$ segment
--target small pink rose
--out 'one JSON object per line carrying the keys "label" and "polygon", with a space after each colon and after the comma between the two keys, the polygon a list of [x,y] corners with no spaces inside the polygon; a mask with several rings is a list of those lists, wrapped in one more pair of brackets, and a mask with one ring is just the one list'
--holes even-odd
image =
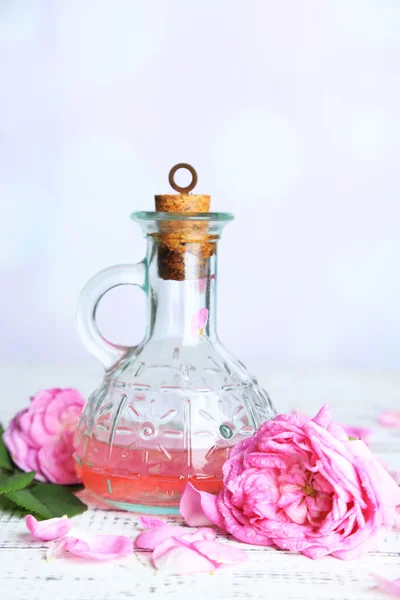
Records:
{"label": "small pink rose", "polygon": [[3,435],[3,439],[16,465],[24,471],[36,471],[36,480],[60,484],[73,484],[79,481],[74,469],[73,450],[73,433],[84,405],[84,400],[78,391],[74,389],[62,389],[54,388],[38,392],[32,399],[29,407],[19,412],[12,420],[8,428]]}
{"label": "small pink rose", "polygon": [[[214,500],[205,492],[198,492],[202,499],[195,498],[197,510],[202,509],[210,519],[241,541],[252,544],[273,545],[281,549],[300,552],[311,558],[318,558],[330,554],[341,559],[355,558],[376,547],[381,527],[394,527],[399,520],[400,488],[361,440],[351,441],[341,426],[331,423],[330,406],[324,406],[313,420],[297,413],[279,415],[263,424],[254,435],[233,447],[223,469],[223,489]],[[213,517],[212,501],[218,512],[218,518]]]}
{"label": "small pink rose", "polygon": [[27,515],[25,518],[25,523],[27,528],[36,539],[44,541],[52,541],[60,538],[67,534],[74,525],[74,521],[65,516],[61,518],[54,518],[41,521],[37,521],[35,517],[31,515]]}

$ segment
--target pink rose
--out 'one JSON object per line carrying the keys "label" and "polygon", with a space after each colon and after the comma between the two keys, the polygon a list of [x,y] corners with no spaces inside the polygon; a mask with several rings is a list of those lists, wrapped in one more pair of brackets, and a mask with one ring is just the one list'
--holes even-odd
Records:
{"label": "pink rose", "polygon": [[9,450],[16,465],[24,471],[36,471],[36,479],[58,484],[72,484],[80,482],[75,472],[73,456],[73,434],[85,401],[76,389],[52,389],[39,391],[32,399],[29,407],[19,412],[13,419],[3,435],[4,442]]}
{"label": "pink rose", "polygon": [[232,449],[223,469],[224,487],[217,497],[187,486],[181,500],[181,512],[189,525],[218,524],[242,542],[261,545],[274,545],[281,549],[300,552],[313,559],[330,554],[341,559],[355,558],[376,547],[379,529],[395,525],[400,507],[400,489],[394,481],[361,440],[351,441],[341,426],[332,424],[329,406],[324,406],[313,420],[297,413],[280,415],[262,425],[255,435],[239,443]]}

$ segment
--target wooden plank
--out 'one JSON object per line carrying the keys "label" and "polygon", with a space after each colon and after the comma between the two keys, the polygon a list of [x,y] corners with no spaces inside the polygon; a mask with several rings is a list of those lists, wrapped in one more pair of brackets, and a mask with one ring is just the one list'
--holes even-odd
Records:
{"label": "wooden plank", "polygon": [[380,557],[369,555],[362,560],[345,562],[329,557],[315,562],[300,555],[290,555],[265,551],[259,552],[249,551],[249,561],[233,570],[220,571],[214,575],[207,574],[182,577],[158,574],[143,565],[135,556],[112,562],[94,564],[77,559],[61,559],[49,562],[45,562],[45,550],[33,548],[18,549],[18,553],[0,551],[1,564],[0,583],[1,597],[7,600],[46,600],[121,600],[135,598],[142,600],[154,600],[159,597],[175,600],[187,600],[189,594],[195,600],[208,598],[264,600],[268,598],[275,600],[366,600],[383,600],[388,597],[374,589],[370,572],[376,572],[395,579],[399,569],[399,556]]}
{"label": "wooden plank", "polygon": [[[375,572],[392,579],[400,577],[400,536],[392,533],[382,540],[378,550],[359,560],[345,562],[329,557],[314,562],[301,555],[246,545],[249,558],[247,563],[214,575],[178,576],[155,574],[148,565],[149,554],[142,552],[118,561],[97,564],[74,558],[59,559],[49,563],[45,561],[46,543],[32,541],[18,512],[12,515],[0,514],[0,598],[6,600],[122,600],[130,599],[153,600],[157,597],[180,600],[209,598],[261,600],[384,600],[389,597],[375,589],[370,574]],[[335,422],[371,427],[374,431],[371,447],[390,469],[400,469],[400,432],[379,427],[377,420],[381,410],[399,408],[400,375],[346,374],[279,373],[261,374],[259,379],[269,392],[277,407],[282,412],[296,408],[313,415],[325,401],[331,404]],[[4,393],[8,399],[1,411],[1,419],[5,422],[20,408],[26,405],[28,397],[37,389],[54,386],[76,386],[86,396],[99,383],[101,369],[85,371],[43,367],[29,370],[29,377],[20,378],[20,369],[0,368]],[[138,515],[113,511],[91,510],[75,519],[78,525],[89,532],[123,534],[135,537],[139,526]],[[238,543],[229,538],[228,543]]]}

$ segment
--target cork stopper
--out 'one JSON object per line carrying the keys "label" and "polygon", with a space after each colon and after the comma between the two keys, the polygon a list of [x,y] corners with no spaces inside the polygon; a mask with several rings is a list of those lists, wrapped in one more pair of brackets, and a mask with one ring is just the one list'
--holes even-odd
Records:
{"label": "cork stopper", "polygon": [[[159,274],[162,279],[181,281],[187,279],[197,279],[205,276],[207,269],[208,260],[215,251],[215,241],[212,236],[208,235],[208,221],[182,220],[177,214],[177,220],[159,221],[159,232],[153,235],[159,243],[158,256],[158,264]],[[190,194],[196,185],[198,180],[197,174],[194,168],[186,163],[179,163],[172,168],[169,173],[169,183],[178,194],[155,195],[155,207],[158,212],[179,213],[208,213],[210,208],[210,196]],[[192,180],[188,186],[182,187],[176,183],[174,177],[176,172],[182,168],[187,169],[192,174]]]}
{"label": "cork stopper", "polygon": [[[171,186],[178,194],[155,195],[155,203],[156,211],[163,212],[208,212],[210,208],[210,195],[194,195],[190,193],[197,184],[198,178],[196,171],[192,166],[186,163],[180,163],[171,168],[169,175],[169,182]],[[192,180],[188,186],[182,187],[176,183],[174,178],[176,173],[180,169],[186,169],[192,174]]]}

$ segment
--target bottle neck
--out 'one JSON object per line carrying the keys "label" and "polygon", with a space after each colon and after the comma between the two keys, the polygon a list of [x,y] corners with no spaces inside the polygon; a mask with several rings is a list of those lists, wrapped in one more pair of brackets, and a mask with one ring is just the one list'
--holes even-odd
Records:
{"label": "bottle neck", "polygon": [[181,280],[170,278],[171,274],[166,273],[162,265],[163,258],[161,244],[148,237],[147,261],[148,269],[148,308],[147,337],[154,339],[171,339],[182,345],[195,345],[206,339],[212,339],[216,337],[216,272],[217,268],[216,245],[213,254],[206,260],[199,260],[196,256],[196,248],[191,248],[192,252],[185,254],[183,259],[187,264],[186,272],[190,275]]}

